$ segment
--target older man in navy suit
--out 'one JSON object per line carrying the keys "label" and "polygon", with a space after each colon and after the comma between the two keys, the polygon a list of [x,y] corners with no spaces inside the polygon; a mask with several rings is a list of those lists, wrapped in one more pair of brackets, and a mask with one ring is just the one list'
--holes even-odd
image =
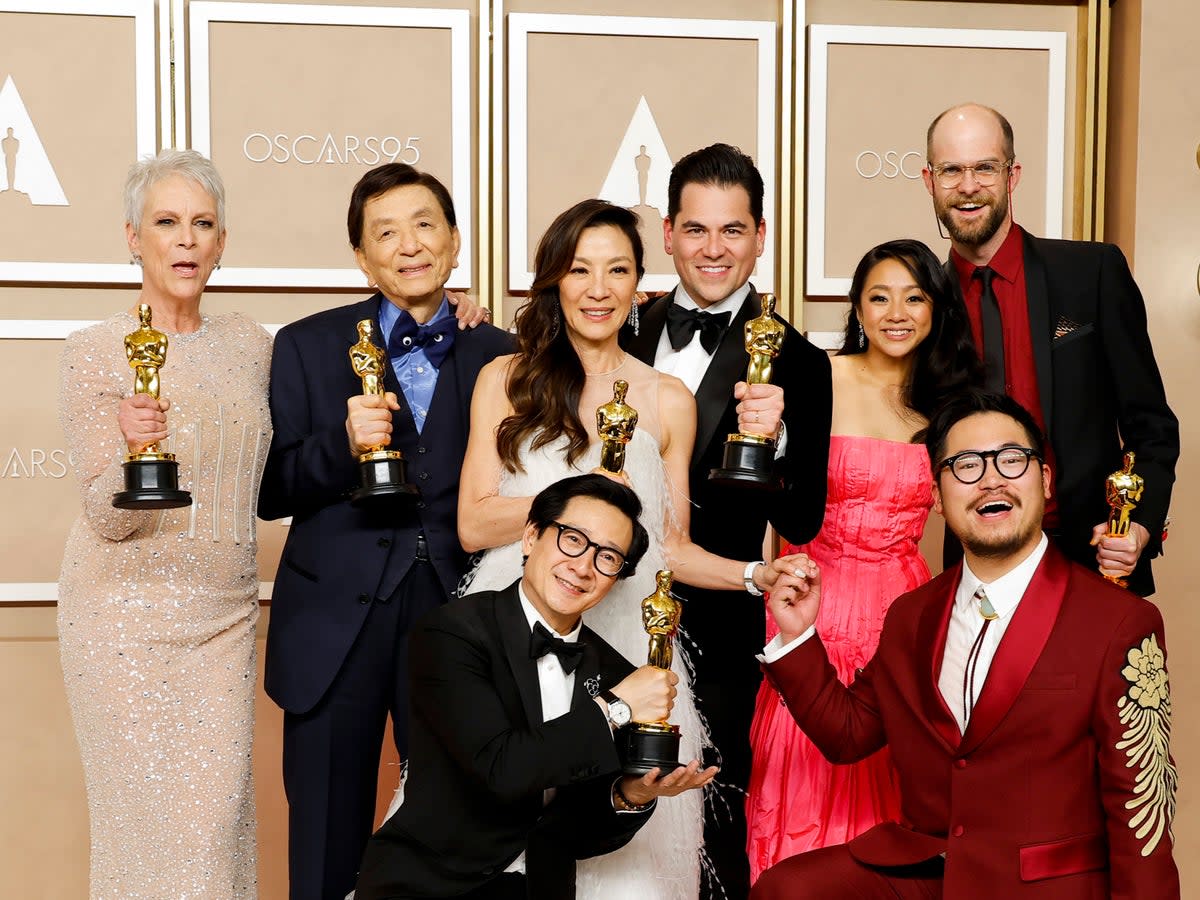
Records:
{"label": "older man in navy suit", "polygon": [[[510,349],[509,337],[491,325],[459,331],[443,290],[458,257],[460,240],[451,195],[437,179],[395,162],[369,171],[354,188],[348,215],[349,237],[359,265],[377,293],[367,300],[313,315],[283,328],[275,340],[270,401],[275,431],[259,498],[259,515],[266,519],[293,517],[275,584],[266,657],[266,691],[284,710],[284,780],[289,803],[289,874],[293,900],[339,900],[352,889],[361,855],[373,825],[378,764],[386,719],[391,713],[397,751],[407,757],[406,635],[418,616],[448,600],[467,564],[457,538],[456,512],[459,472],[467,440],[470,400],[479,369]],[[410,505],[380,509],[353,507],[348,497],[358,484],[357,455],[382,443],[403,452],[421,497]],[[381,336],[389,357],[383,395],[366,395],[347,355],[359,336],[355,323],[367,319]]]}

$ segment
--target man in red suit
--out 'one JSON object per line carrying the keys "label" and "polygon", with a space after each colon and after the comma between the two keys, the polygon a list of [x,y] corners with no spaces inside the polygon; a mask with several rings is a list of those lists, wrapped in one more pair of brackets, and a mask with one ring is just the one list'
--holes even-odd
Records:
{"label": "man in red suit", "polygon": [[846,844],[795,856],[766,871],[752,891],[752,900],[860,898],[1167,900],[1180,897],[1171,830],[1177,774],[1169,752],[1170,706],[1162,619],[1154,605],[1068,560],[1044,535],[1040,524],[1051,481],[1040,433],[1031,415],[1010,397],[972,393],[952,401],[931,420],[926,437],[934,475],[935,507],[964,547],[964,561],[896,601],[888,613],[876,654],[848,688],[840,683],[813,628],[821,600],[820,573],[810,561],[799,587],[776,590],[769,603],[782,634],[765,649],[766,671],[801,728],[833,762],[854,762],[888,744],[901,784],[902,822],[879,825]]}

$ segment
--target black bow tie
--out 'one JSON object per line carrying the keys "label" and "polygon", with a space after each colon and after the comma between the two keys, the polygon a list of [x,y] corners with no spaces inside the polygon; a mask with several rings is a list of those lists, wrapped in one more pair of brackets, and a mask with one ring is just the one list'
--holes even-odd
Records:
{"label": "black bow tie", "polygon": [[531,659],[537,660],[548,653],[552,653],[557,656],[564,672],[569,675],[574,672],[582,660],[583,653],[586,645],[580,641],[571,642],[565,641],[554,635],[544,626],[540,622],[536,622],[531,632],[529,653]]}
{"label": "black bow tie", "polygon": [[715,351],[731,319],[731,313],[727,311],[715,314],[696,309],[687,309],[673,302],[668,311],[667,330],[669,340],[673,350],[681,350],[690,343],[696,331],[700,331],[700,342],[705,351],[710,354]]}
{"label": "black bow tie", "polygon": [[439,368],[453,345],[457,331],[457,319],[452,315],[446,316],[431,323],[419,324],[406,311],[401,311],[399,317],[393,326],[388,342],[388,354],[391,359],[399,358],[421,347],[432,366]]}

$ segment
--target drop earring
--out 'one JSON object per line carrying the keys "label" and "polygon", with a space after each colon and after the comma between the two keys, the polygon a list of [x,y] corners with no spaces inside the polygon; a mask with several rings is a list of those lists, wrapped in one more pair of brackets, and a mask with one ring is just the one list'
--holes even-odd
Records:
{"label": "drop earring", "polygon": [[631,309],[627,317],[627,324],[631,326],[634,336],[638,336],[639,332],[639,306],[637,298],[635,297],[631,306]]}
{"label": "drop earring", "polygon": [[866,340],[865,331],[860,320],[856,320],[857,328],[857,340],[858,348],[860,351],[865,349],[867,341]]}

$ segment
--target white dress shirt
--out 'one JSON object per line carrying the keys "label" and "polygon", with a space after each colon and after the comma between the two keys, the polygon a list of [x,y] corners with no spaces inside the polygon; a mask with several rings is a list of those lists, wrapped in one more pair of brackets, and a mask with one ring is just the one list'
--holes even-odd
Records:
{"label": "white dress shirt", "polygon": [[967,707],[973,707],[984,687],[992,661],[1010,622],[1044,554],[1048,541],[1044,533],[1036,548],[1016,567],[990,584],[982,582],[970,569],[965,559],[950,618],[938,687],[962,734],[966,732],[970,711],[963,708],[964,674],[969,654],[985,622],[973,595],[981,585],[998,616],[991,624],[982,641],[975,668],[974,690]]}
{"label": "white dress shirt", "polygon": [[[565,714],[570,710],[576,673],[565,673],[557,656],[553,653],[546,653],[536,663],[538,676],[543,722],[549,721]],[[566,642],[578,641],[582,626],[582,617],[570,633],[561,635],[544,620],[527,598],[522,585],[518,584],[518,592],[522,610],[532,632],[535,623],[541,623],[552,635],[556,635]],[[525,873],[525,853],[523,852],[505,869],[505,873]],[[555,794],[555,788],[544,789],[543,805],[549,804]]]}
{"label": "white dress shirt", "polygon": [[[961,734],[965,732],[970,713],[963,710],[963,676],[970,651],[985,621],[974,598],[975,591],[982,586],[997,615],[984,638],[977,661],[972,706],[981,693],[998,646],[1046,550],[1048,541],[1044,533],[1036,548],[1016,567],[990,584],[985,583],[972,573],[965,559],[950,618],[945,649],[938,684],[941,693],[958,724]],[[816,634],[815,625],[810,627],[785,645],[779,633],[765,646],[762,654],[757,657],[763,663],[773,663]]]}
{"label": "white dress shirt", "polygon": [[[714,356],[703,348],[698,330],[693,334],[690,343],[675,351],[670,342],[668,330],[665,326],[661,333],[653,366],[660,371],[677,377],[695,394]],[[737,314],[750,291],[748,282],[728,297],[701,311],[713,314],[729,312],[731,321]],[[683,286],[678,285],[674,294],[674,303],[685,309],[696,310],[701,309],[687,293]]]}

